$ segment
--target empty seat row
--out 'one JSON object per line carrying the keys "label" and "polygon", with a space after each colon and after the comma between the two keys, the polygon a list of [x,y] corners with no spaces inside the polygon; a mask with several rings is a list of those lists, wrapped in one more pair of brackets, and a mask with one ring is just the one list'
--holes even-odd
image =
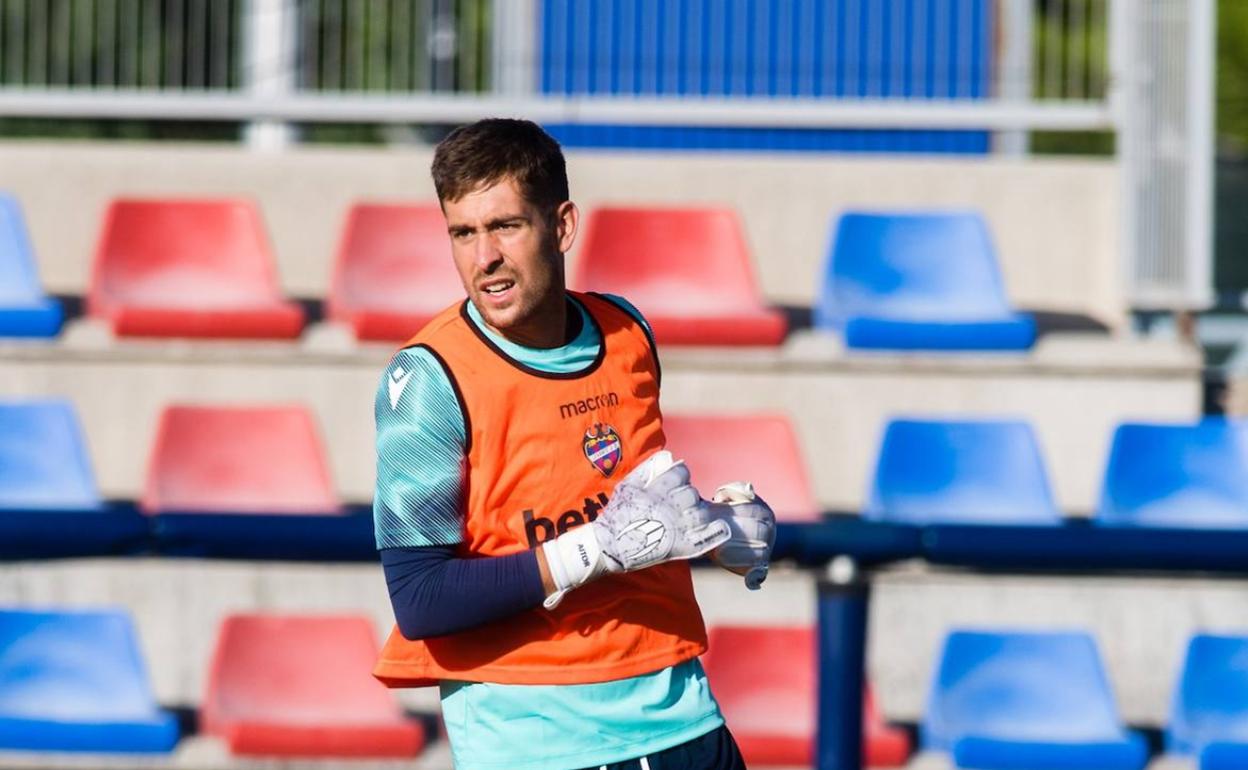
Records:
{"label": "empty seat row", "polygon": [[[296,757],[404,757],[419,754],[426,740],[421,724],[406,717],[393,695],[370,675],[379,648],[371,622],[361,617],[234,615],[223,621],[212,657],[199,719],[200,731],[223,739],[235,755]],[[949,633],[936,665],[920,729],[921,748],[950,754],[958,767],[1017,767],[1135,769],[1143,767],[1149,753],[1143,737],[1123,726],[1104,667],[1091,637],[1081,632],[960,630]],[[171,752],[181,735],[176,717],[155,703],[131,620],[121,611],[42,611],[1,609],[0,622],[0,750],[150,753]],[[817,639],[810,627],[712,627],[704,665],[727,721],[750,765],[811,765],[816,732]],[[1202,770],[1242,767],[1248,748],[1248,637],[1199,635],[1191,639],[1177,682],[1166,729],[1166,751],[1199,759]],[[868,692],[865,699],[865,758],[871,766],[903,765],[912,750],[908,734],[885,723]]]}
{"label": "empty seat row", "polygon": [[[281,296],[272,252],[257,208],[242,200],[122,200],[110,204],[96,249],[87,299],[88,314],[108,322],[117,334],[138,336],[290,339],[300,335],[306,320],[301,306]],[[1035,322],[1009,308],[987,226],[976,212],[848,213],[839,217],[814,315],[817,326],[843,332],[849,347],[907,349],[1026,349],[1035,341]],[[623,294],[644,312],[660,343],[680,345],[778,345],[788,332],[785,314],[764,304],[749,249],[735,211],[717,208],[598,208],[588,215],[583,246],[570,282],[574,288]],[[452,261],[444,220],[438,205],[357,204],[349,211],[335,260],[326,307],[329,318],[349,325],[360,340],[401,341],[415,333],[432,315],[465,295]],[[14,199],[0,198],[0,335],[53,336],[60,327],[60,308],[38,287],[31,248]]]}
{"label": "empty seat row", "polygon": [[[959,768],[1044,768],[1048,770],[1138,770],[1147,762],[1148,748],[1143,736],[1124,726],[1104,667],[1092,637],[1079,631],[954,630],[947,636],[935,667],[919,732],[921,750],[948,754]],[[703,662],[727,721],[749,765],[810,766],[816,737],[817,640],[812,629],[804,627],[720,627],[711,629],[711,646]],[[1200,770],[1240,770],[1248,758],[1248,636],[1198,635],[1191,639],[1176,682],[1165,732],[1165,752],[1197,759]],[[907,734],[885,724],[869,698],[865,727],[865,763],[871,767],[903,764],[911,751]]]}
{"label": "empty seat row", "polygon": [[[426,741],[422,724],[406,717],[393,694],[370,675],[379,649],[372,624],[365,618],[351,616],[283,617],[235,614],[224,621],[217,639],[199,719],[200,732],[222,738],[234,754],[295,757],[414,757]],[[121,611],[39,611],[8,609],[0,612],[0,747],[7,750],[119,753],[159,753],[172,751],[181,736],[177,717],[155,703],[132,621]]]}
{"label": "empty seat row", "polygon": [[[272,538],[284,534],[284,542],[335,554],[335,536],[360,542],[360,557],[368,558],[369,527],[351,515],[335,493],[324,448],[312,416],[303,406],[173,406],[162,412],[138,509],[157,520],[166,545],[273,548]],[[862,516],[869,520],[922,525],[935,523],[1057,525],[1064,520],[1052,496],[1039,444],[1030,425],[1022,421],[896,419],[886,425]],[[1211,419],[1188,425],[1124,424],[1116,429],[1095,522],[1112,526],[1248,528],[1248,422]],[[63,400],[0,402],[0,511],[0,555],[28,548],[30,537],[46,536],[66,546],[86,538],[84,551],[111,551],[144,534],[141,524],[112,512],[97,490],[84,439],[70,404]],[[814,522],[820,514],[792,424],[780,415],[670,415],[664,422],[670,448],[685,458],[697,479],[752,478],[784,522]],[[71,538],[63,536],[48,511],[79,516]],[[752,436],[744,445],[734,438]]]}
{"label": "empty seat row", "polygon": [[[311,413],[303,406],[170,406],[162,412],[148,462],[145,487],[136,507],[144,516],[114,510],[100,497],[73,407],[63,400],[0,402],[0,536],[0,557],[44,555],[49,547],[63,553],[107,553],[123,551],[147,535],[145,517],[153,521],[161,549],[168,553],[209,556],[311,558],[371,558],[374,553],[371,517],[352,515],[335,493],[323,445]],[[724,416],[671,416],[664,421],[669,443],[685,456],[693,472],[706,479],[754,478],[767,493],[780,518],[789,521],[815,521],[818,512],[797,440],[787,419],[776,415]],[[722,451],[738,435],[752,435],[752,442],[732,452]],[[75,523],[69,536],[62,531],[69,518]]]}
{"label": "empty seat row", "polygon": [[[1039,443],[1030,425],[1023,421],[898,419],[890,422],[885,429],[863,515],[868,519],[914,524],[936,523],[1057,525],[1063,518],[1053,499]],[[1248,528],[1248,421],[1208,418],[1192,424],[1122,424],[1115,429],[1094,521],[1100,525],[1181,528]]]}

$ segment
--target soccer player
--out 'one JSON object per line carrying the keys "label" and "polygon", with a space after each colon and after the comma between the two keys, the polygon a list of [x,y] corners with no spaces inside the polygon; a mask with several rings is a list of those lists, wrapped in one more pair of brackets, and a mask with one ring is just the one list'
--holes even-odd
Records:
{"label": "soccer player", "polygon": [[692,485],[687,468],[666,451],[659,405],[659,363],[649,329],[637,310],[618,296],[572,293],[565,288],[563,257],[576,237],[579,213],[569,197],[564,158],[557,143],[532,122],[492,118],[458,129],[438,145],[431,169],[467,299],[443,311],[394,356],[381,380],[376,399],[377,444],[376,537],[397,622],[374,672],[391,687],[439,685],[443,715],[456,766],[461,770],[560,770],[589,767],[714,770],[745,767],[697,661],[707,642],[687,560],[704,554],[742,575],[753,589],[765,576],[774,536],[774,516],[746,483],[725,484],[708,503]]}

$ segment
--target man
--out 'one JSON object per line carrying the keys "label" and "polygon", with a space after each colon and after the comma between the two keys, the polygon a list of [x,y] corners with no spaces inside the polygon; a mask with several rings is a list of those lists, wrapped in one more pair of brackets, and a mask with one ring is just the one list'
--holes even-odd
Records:
{"label": "man", "polygon": [[569,292],[565,289],[563,256],[574,243],[580,213],[569,199],[564,159],[557,143],[533,123],[513,120],[487,120],[456,130],[437,147],[432,168],[458,271],[469,297],[436,317],[394,357],[379,386],[376,403],[378,478],[375,506],[376,536],[397,621],[374,672],[391,687],[439,685],[448,738],[459,769],[557,770],[590,767],[714,770],[744,767],[697,661],[707,641],[686,560],[707,554],[757,587],[765,575],[774,535],[774,516],[743,482],[725,486],[710,504],[691,486],[688,470],[665,450],[658,402],[659,366],[648,328],[636,309],[620,298]]}

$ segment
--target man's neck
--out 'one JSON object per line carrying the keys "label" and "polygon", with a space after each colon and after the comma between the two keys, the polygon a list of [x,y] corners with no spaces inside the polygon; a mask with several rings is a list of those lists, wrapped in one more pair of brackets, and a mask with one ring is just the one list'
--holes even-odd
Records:
{"label": "man's neck", "polygon": [[552,307],[543,309],[533,323],[505,330],[495,328],[486,321],[483,315],[479,316],[480,323],[491,332],[514,344],[527,348],[540,349],[551,349],[561,347],[570,343],[575,333],[566,293],[561,293]]}

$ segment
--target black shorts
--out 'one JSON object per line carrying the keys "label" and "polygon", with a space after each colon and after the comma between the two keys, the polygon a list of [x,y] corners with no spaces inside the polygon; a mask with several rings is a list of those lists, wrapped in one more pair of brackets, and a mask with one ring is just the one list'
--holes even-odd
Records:
{"label": "black shorts", "polygon": [[722,726],[699,737],[657,753],[644,757],[592,768],[585,770],[747,770],[736,743],[726,726]]}

